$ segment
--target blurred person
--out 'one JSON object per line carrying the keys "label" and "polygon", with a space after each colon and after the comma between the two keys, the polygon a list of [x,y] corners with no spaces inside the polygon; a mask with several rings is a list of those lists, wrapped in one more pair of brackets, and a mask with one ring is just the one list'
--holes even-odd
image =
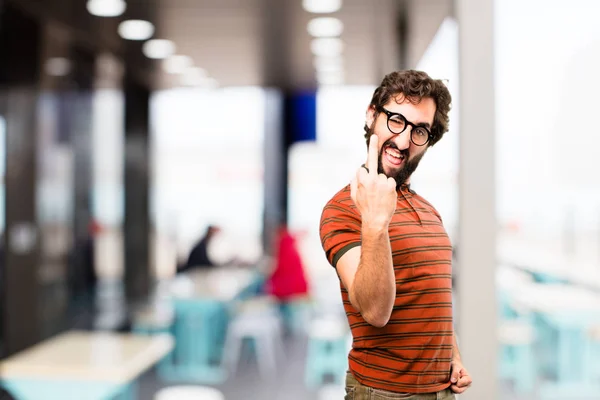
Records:
{"label": "blurred person", "polygon": [[276,238],[273,270],[265,282],[265,292],[277,298],[280,302],[284,303],[297,297],[307,295],[308,291],[308,286],[301,257],[297,247],[296,239],[284,225],[279,230]]}
{"label": "blurred person", "polygon": [[346,392],[355,394],[372,393],[372,388],[389,393],[390,397],[401,395],[408,399],[426,399],[422,394],[435,394],[437,399],[455,399],[454,393],[463,393],[473,381],[462,363],[453,326],[451,273],[452,247],[439,214],[434,207],[410,188],[410,178],[429,147],[437,143],[448,129],[451,95],[442,81],[432,79],[425,72],[410,70],[387,74],[375,91],[366,112],[365,133],[368,152],[366,165],[359,167],[352,182],[337,193],[325,206],[321,217],[320,234],[323,248],[330,263],[337,270],[344,305],[353,336],[353,347],[349,354],[349,369],[346,380]]}
{"label": "blurred person", "polygon": [[103,229],[100,223],[95,220],[91,220],[88,226],[88,235],[83,246],[85,265],[85,270],[84,279],[88,290],[95,292],[97,284],[98,277],[95,260],[96,247],[95,242],[98,235],[102,233]]}
{"label": "blurred person", "polygon": [[86,235],[80,239],[75,241],[75,244],[71,250],[70,259],[71,266],[70,271],[70,286],[72,294],[75,298],[79,299],[83,298],[88,299],[93,299],[97,284],[98,279],[95,262],[96,241],[97,235],[101,233],[102,229],[101,225],[96,220],[90,220],[88,224]]}
{"label": "blurred person", "polygon": [[305,318],[308,302],[308,284],[301,255],[298,248],[297,237],[290,232],[284,224],[278,228],[273,236],[272,251],[272,256],[265,258],[263,267],[257,268],[257,274],[253,283],[249,289],[254,291],[255,296],[267,295],[273,297],[276,301],[284,323],[285,331],[288,334],[299,332],[304,328]]}
{"label": "blurred person", "polygon": [[214,225],[208,225],[208,226],[204,234],[200,239],[193,247],[185,264],[178,268],[178,272],[182,272],[194,268],[211,268],[218,265],[211,257],[209,254],[208,248],[211,242],[214,238],[221,230],[220,228]]}

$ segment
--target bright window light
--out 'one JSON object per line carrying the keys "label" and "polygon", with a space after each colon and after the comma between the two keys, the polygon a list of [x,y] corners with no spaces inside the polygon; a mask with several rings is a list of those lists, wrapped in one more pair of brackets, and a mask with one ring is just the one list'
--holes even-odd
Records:
{"label": "bright window light", "polygon": [[307,30],[310,35],[314,37],[336,37],[341,35],[343,31],[343,25],[342,21],[337,18],[329,17],[319,17],[313,19],[308,22],[307,26]]}
{"label": "bright window light", "polygon": [[307,11],[313,13],[330,13],[338,11],[342,5],[342,0],[303,0],[303,8]]}
{"label": "bright window light", "polygon": [[164,39],[154,39],[146,42],[143,46],[143,52],[148,58],[155,59],[163,59],[168,57],[174,54],[176,47],[172,41]]}
{"label": "bright window light", "polygon": [[147,21],[143,20],[127,20],[120,23],[118,29],[119,34],[123,39],[132,40],[146,40],[150,38],[154,33],[155,28],[153,24]]}
{"label": "bright window light", "polygon": [[341,54],[343,50],[344,45],[341,39],[337,38],[316,38],[311,41],[311,50],[314,55],[319,56],[325,57],[332,56],[337,56]]}
{"label": "bright window light", "polygon": [[180,74],[190,68],[193,64],[193,60],[189,56],[181,55],[174,55],[164,60],[163,68],[167,73],[174,74]]}
{"label": "bright window light", "polygon": [[126,3],[122,0],[88,0],[87,5],[87,9],[90,14],[101,17],[114,17],[122,15],[126,9]]}

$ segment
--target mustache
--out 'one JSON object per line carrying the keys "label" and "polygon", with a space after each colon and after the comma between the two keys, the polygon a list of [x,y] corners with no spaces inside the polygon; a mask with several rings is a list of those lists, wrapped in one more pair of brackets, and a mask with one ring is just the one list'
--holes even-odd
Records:
{"label": "mustache", "polygon": [[408,159],[409,153],[408,149],[400,150],[397,146],[392,140],[393,139],[389,139],[381,146],[380,157],[381,157],[383,152],[386,148],[390,148],[394,149],[400,153],[405,159]]}

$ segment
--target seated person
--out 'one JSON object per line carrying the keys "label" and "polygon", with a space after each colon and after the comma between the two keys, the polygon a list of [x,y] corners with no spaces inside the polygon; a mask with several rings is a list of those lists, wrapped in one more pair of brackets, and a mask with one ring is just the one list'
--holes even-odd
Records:
{"label": "seated person", "polygon": [[209,225],[206,230],[203,236],[193,247],[189,255],[186,263],[178,268],[178,273],[189,270],[193,268],[211,268],[217,266],[218,264],[212,260],[209,254],[208,248],[211,241],[220,230],[217,226]]}

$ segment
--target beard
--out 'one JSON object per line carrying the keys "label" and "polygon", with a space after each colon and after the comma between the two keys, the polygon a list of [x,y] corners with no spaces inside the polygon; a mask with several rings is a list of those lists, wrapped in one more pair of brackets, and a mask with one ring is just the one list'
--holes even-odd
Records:
{"label": "beard", "polygon": [[[392,178],[396,181],[396,190],[400,189],[407,181],[417,168],[425,153],[425,151],[409,159],[409,149],[400,150],[393,141],[393,137],[384,142],[384,143],[381,147],[378,158],[378,172]],[[384,149],[388,147],[400,152],[404,159],[403,165],[397,170],[390,171],[390,173],[386,173],[383,168],[382,157]]]}

